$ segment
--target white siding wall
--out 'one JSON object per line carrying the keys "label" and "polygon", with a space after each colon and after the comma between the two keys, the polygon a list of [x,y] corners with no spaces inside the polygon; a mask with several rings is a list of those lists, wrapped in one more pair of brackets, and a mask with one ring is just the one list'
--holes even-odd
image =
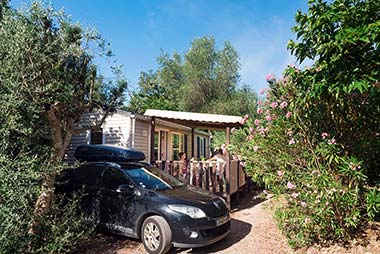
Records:
{"label": "white siding wall", "polygon": [[[71,162],[75,161],[74,154],[75,151],[78,146],[84,144],[88,144],[90,141],[90,132],[91,131],[87,130],[78,134],[74,134],[72,137],[71,142],[69,146],[66,151],[65,158],[66,161]],[[84,114],[82,115],[80,120],[76,127],[74,128],[75,130],[88,126],[93,122],[100,119],[100,114],[98,113],[87,113],[89,114]]]}
{"label": "white siding wall", "polygon": [[108,117],[102,127],[105,139],[104,144],[126,147],[131,147],[131,139],[130,135],[131,131],[131,119],[129,115],[125,114],[116,113]]}
{"label": "white siding wall", "polygon": [[[103,130],[103,143],[106,144],[126,147],[130,147],[130,130],[131,126],[130,113],[123,111],[119,112],[119,111],[108,116],[106,120],[101,127]],[[86,130],[78,134],[73,135],[71,142],[66,152],[65,159],[69,162],[75,161],[74,154],[75,151],[78,146],[84,144],[89,144],[91,140],[90,139],[90,130]],[[78,129],[83,127],[87,127],[93,125],[98,121],[100,121],[101,117],[100,113],[88,113],[82,115],[78,125],[74,128]]]}

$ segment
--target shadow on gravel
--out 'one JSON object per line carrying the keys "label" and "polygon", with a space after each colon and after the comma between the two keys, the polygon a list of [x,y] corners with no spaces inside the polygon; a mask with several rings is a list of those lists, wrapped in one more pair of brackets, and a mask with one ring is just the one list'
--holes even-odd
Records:
{"label": "shadow on gravel", "polygon": [[142,249],[140,253],[144,253],[142,244],[138,240],[122,236],[99,233],[90,239],[82,243],[78,249],[71,254],[115,254],[118,250],[123,249],[131,249],[135,250],[138,249]]}
{"label": "shadow on gravel", "polygon": [[265,201],[265,199],[260,198],[260,194],[262,194],[262,190],[257,189],[259,190],[254,190],[249,193],[247,192],[241,192],[240,195],[239,201],[236,200],[236,197],[233,196],[232,199],[231,212],[241,211],[242,210],[251,208]]}
{"label": "shadow on gravel", "polygon": [[220,241],[214,244],[200,248],[195,248],[190,252],[193,253],[212,253],[216,252],[221,251],[237,243],[241,240],[245,238],[250,232],[252,227],[252,225],[243,221],[235,219],[231,219],[231,226],[230,233],[227,237]]}

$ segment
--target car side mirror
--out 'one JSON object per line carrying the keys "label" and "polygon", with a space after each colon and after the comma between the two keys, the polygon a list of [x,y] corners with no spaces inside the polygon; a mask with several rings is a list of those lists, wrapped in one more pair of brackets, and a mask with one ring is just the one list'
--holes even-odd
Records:
{"label": "car side mirror", "polygon": [[126,194],[134,194],[135,192],[135,187],[133,185],[125,184],[124,185],[120,185],[116,190],[116,192]]}

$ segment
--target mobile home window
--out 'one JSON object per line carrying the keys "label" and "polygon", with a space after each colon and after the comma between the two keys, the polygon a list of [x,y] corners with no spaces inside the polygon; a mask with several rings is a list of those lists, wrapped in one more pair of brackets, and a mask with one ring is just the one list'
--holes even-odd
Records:
{"label": "mobile home window", "polygon": [[178,160],[179,158],[179,154],[182,150],[183,152],[183,136],[182,134],[172,133],[171,137],[172,139],[172,159],[174,160]]}
{"label": "mobile home window", "polygon": [[154,156],[155,160],[158,160],[159,158],[159,132],[156,131],[154,137]]}
{"label": "mobile home window", "polygon": [[206,158],[206,139],[203,137],[197,137],[197,150],[198,158]]}
{"label": "mobile home window", "polygon": [[101,128],[97,129],[91,129],[90,138],[90,144],[103,144],[103,129]]}

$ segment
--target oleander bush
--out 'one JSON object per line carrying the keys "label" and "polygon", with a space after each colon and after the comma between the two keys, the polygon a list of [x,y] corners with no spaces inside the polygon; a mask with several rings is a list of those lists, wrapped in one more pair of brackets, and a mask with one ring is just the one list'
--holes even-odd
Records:
{"label": "oleander bush", "polygon": [[[276,213],[280,227],[289,239],[290,244],[295,247],[306,246],[316,242],[326,243],[333,241],[349,240],[369,221],[378,220],[379,214],[379,203],[378,179],[368,179],[376,169],[370,167],[376,163],[368,161],[366,151],[354,153],[345,144],[343,140],[348,131],[341,134],[335,127],[336,123],[329,118],[330,112],[323,109],[323,101],[302,90],[299,86],[301,80],[306,80],[304,76],[311,72],[316,71],[309,68],[303,71],[293,67],[288,67],[283,79],[277,80],[271,75],[267,76],[270,88],[260,92],[262,98],[258,101],[257,118],[246,116],[243,120],[244,127],[235,131],[233,135],[246,137],[245,141],[229,147],[234,154],[239,154],[246,163],[247,171],[255,181],[264,185],[283,200]],[[379,93],[376,87],[370,92]],[[368,150],[374,149],[365,143]],[[372,141],[373,146],[379,145]]]}
{"label": "oleander bush", "polygon": [[358,1],[354,0],[340,0],[332,1],[310,0],[308,13],[298,12],[296,16],[297,25],[293,29],[297,36],[297,41],[290,41],[288,47],[300,62],[309,57],[313,62],[312,66],[301,69],[289,65],[282,78],[277,79],[272,75],[266,76],[270,88],[260,92],[261,98],[258,102],[257,116],[246,116],[242,121],[244,127],[234,132],[237,137],[245,137],[245,141],[230,146],[231,151],[246,161],[247,171],[255,181],[261,183],[280,198],[280,205],[276,212],[276,217],[281,228],[292,246],[297,247],[307,246],[316,243],[327,244],[338,241],[347,241],[353,238],[372,221],[379,221],[380,209],[380,84],[380,2],[375,0]]}

